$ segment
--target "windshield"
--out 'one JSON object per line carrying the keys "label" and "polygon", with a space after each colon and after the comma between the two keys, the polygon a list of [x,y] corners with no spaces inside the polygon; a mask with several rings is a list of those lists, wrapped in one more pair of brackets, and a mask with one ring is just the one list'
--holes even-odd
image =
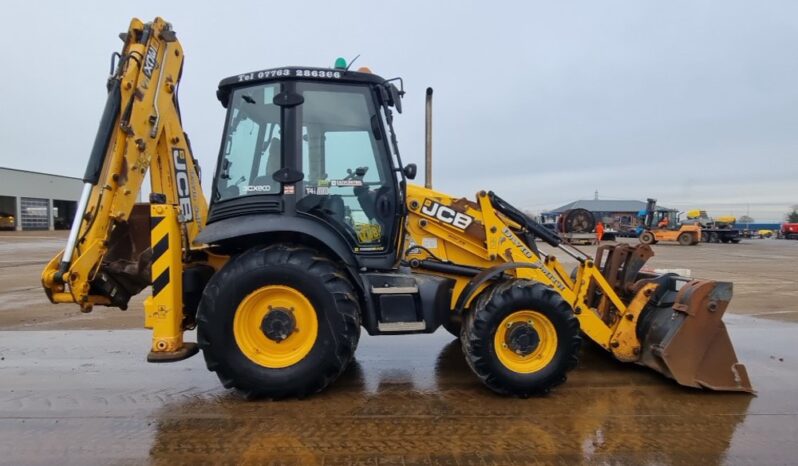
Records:
{"label": "windshield", "polygon": [[223,200],[251,194],[279,194],[281,185],[271,177],[281,166],[282,155],[280,119],[280,107],[273,104],[274,97],[279,91],[279,83],[260,86],[236,90],[232,95],[231,108],[222,148],[222,155],[216,180],[214,193],[216,200]]}

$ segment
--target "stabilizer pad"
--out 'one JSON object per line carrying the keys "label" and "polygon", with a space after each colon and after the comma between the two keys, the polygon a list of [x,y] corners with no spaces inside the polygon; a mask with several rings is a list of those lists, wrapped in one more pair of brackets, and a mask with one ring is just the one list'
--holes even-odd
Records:
{"label": "stabilizer pad", "polygon": [[199,349],[197,343],[192,343],[188,342],[183,344],[182,348],[173,352],[148,352],[147,361],[151,363],[164,363],[181,361],[189,358],[198,353]]}

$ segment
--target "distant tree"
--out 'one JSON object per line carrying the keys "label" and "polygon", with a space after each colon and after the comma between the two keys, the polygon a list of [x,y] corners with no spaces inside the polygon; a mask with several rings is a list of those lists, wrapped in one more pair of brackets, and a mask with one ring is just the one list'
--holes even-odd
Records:
{"label": "distant tree", "polygon": [[789,212],[786,216],[786,221],[790,223],[798,223],[798,205],[793,205],[792,208],[791,212]]}
{"label": "distant tree", "polygon": [[748,225],[749,224],[754,223],[754,219],[751,217],[747,215],[742,215],[738,220],[738,222],[744,224]]}

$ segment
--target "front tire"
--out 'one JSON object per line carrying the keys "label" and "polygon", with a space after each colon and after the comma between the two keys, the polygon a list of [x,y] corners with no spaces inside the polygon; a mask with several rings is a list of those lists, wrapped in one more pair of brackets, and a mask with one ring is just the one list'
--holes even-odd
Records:
{"label": "front tire", "polygon": [[542,284],[525,280],[510,280],[485,291],[478,297],[474,306],[464,317],[462,337],[463,352],[470,367],[488,388],[499,394],[524,397],[543,394],[566,380],[566,373],[576,366],[581,340],[579,333],[579,323],[571,308],[557,292]]}
{"label": "front tire", "polygon": [[280,244],[253,248],[230,260],[207,284],[198,311],[198,342],[209,370],[214,371],[226,388],[237,388],[249,397],[304,397],[322,390],[338,377],[352,360],[360,336],[360,309],[354,288],[342,269],[317,251],[306,247]]}
{"label": "front tire", "polygon": [[650,231],[646,231],[642,233],[641,234],[639,238],[639,239],[642,244],[650,245],[655,243],[656,242],[653,233],[649,232]]}

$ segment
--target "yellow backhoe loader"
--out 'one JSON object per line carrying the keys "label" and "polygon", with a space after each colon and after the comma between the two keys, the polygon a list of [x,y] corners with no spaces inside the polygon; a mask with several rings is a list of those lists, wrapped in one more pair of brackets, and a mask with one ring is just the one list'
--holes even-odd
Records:
{"label": "yellow backhoe loader", "polygon": [[[432,190],[428,157],[426,187],[408,184],[416,175],[416,165],[402,165],[393,126],[394,111],[402,113],[402,79],[384,79],[364,68],[352,72],[340,58],[333,68],[285,67],[248,72],[222,80],[216,93],[227,114],[209,205],[201,192],[199,168],[181,124],[177,95],[184,53],[170,25],[158,17],[151,23],[132,20],[108,83],[108,98],[84,179],[84,189],[65,250],[51,260],[41,275],[44,289],[53,303],[78,303],[86,313],[97,305],[125,308],[131,296],[151,285],[152,291],[144,306],[147,327],[153,329],[150,362],[180,361],[201,349],[208,367],[224,384],[254,396],[301,397],[320,391],[336,379],[352,360],[362,327],[373,336],[433,332],[442,325],[461,339],[467,362],[484,384],[498,393],[525,396],[544,393],[564,381],[576,363],[583,334],[619,360],[645,365],[687,386],[721,390],[752,391],[745,368],[737,360],[721,318],[732,296],[732,284],[645,273],[641,268],[653,254],[649,246],[601,246],[595,258],[562,244],[559,238],[491,191],[480,191],[473,201]],[[150,203],[135,205],[146,172],[151,178]],[[552,250],[571,256],[579,266],[569,274]],[[197,326],[198,344],[183,342],[183,331]],[[427,92],[428,116],[431,112],[431,89]]]}

